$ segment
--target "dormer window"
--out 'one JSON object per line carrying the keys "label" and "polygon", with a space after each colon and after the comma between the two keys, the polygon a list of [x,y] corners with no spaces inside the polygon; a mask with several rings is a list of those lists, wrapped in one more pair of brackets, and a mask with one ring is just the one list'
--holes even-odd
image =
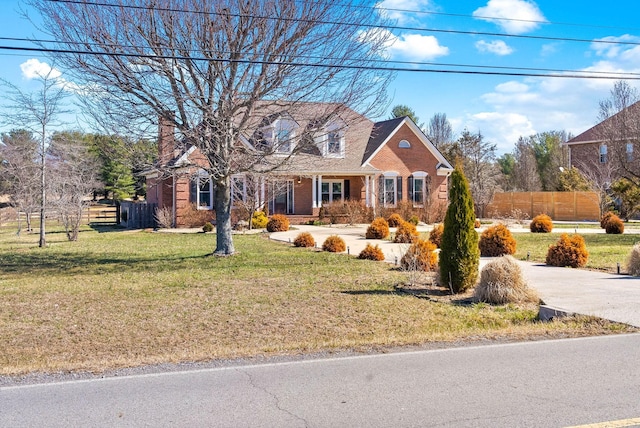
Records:
{"label": "dormer window", "polygon": [[296,122],[290,119],[279,118],[269,125],[263,127],[256,131],[254,139],[256,143],[257,148],[264,150],[271,151],[277,154],[288,154],[292,153],[295,147],[295,130],[298,126]]}
{"label": "dormer window", "polygon": [[341,122],[334,122],[326,125],[324,129],[316,139],[316,143],[321,152],[324,157],[332,157],[341,158],[345,156],[345,151],[344,124]]}
{"label": "dormer window", "polygon": [[334,131],[328,133],[327,150],[327,155],[340,155],[342,152],[342,136],[340,132]]}

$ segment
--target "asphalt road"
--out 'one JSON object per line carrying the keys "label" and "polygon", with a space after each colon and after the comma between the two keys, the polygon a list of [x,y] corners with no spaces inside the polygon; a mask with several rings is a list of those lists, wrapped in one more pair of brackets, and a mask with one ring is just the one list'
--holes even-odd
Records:
{"label": "asphalt road", "polygon": [[117,427],[122,426],[227,427],[563,427],[617,421],[616,426],[640,426],[640,335],[630,335],[495,345],[244,366],[0,388],[0,427]]}

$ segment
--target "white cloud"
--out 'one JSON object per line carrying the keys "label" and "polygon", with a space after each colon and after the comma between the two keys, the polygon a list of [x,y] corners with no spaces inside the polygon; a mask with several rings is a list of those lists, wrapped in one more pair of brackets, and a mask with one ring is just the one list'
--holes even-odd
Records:
{"label": "white cloud", "polygon": [[487,112],[481,112],[469,116],[465,122],[465,126],[471,131],[478,130],[483,134],[485,141],[491,142],[496,144],[499,153],[510,152],[520,136],[528,136],[536,133],[532,122],[526,115],[515,113]]}
{"label": "white cloud", "polygon": [[441,45],[436,37],[432,36],[426,36],[418,34],[404,34],[406,35],[395,36],[389,45],[388,50],[392,57],[400,57],[413,60],[430,60],[439,57],[449,55],[449,48]]}
{"label": "white cloud", "polygon": [[489,41],[481,40],[475,43],[475,47],[481,52],[487,52],[502,56],[509,55],[515,51],[503,41],[499,40]]}
{"label": "white cloud", "polygon": [[400,24],[414,23],[418,21],[415,14],[407,11],[425,11],[432,10],[433,6],[431,0],[383,0],[376,5],[376,8],[385,16],[396,21]]}
{"label": "white cloud", "polygon": [[[522,34],[536,29],[540,26],[540,22],[546,22],[546,19],[534,1],[526,0],[489,0],[486,6],[479,8],[473,12],[473,16],[479,19],[495,23],[497,25],[505,31],[512,34]],[[499,19],[489,19],[491,18],[501,18]]]}
{"label": "white cloud", "polygon": [[34,58],[35,59],[30,59],[20,65],[23,77],[28,80],[36,79],[42,77],[49,75],[49,77],[54,79],[58,78],[62,75],[58,70],[54,69],[48,64],[44,62],[40,62],[39,60]]}

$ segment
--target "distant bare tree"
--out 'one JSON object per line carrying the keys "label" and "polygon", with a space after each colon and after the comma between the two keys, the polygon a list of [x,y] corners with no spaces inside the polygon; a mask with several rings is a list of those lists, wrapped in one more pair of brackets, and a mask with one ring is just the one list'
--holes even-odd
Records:
{"label": "distant bare tree", "polygon": [[598,203],[601,215],[608,210],[612,203],[610,188],[618,175],[618,169],[613,162],[600,162],[599,149],[597,146],[593,146],[593,155],[582,157],[576,160],[576,166],[588,181],[593,191],[597,193],[598,197]]}
{"label": "distant bare tree", "polygon": [[[453,142],[454,138],[452,127],[445,113],[436,113],[429,121],[426,132],[429,139],[438,149],[442,151],[443,146],[452,142]],[[453,161],[453,158],[448,160]]]}
{"label": "distant bare tree", "polygon": [[32,230],[32,213],[38,209],[40,205],[38,153],[38,142],[34,140],[32,133],[26,130],[14,130],[2,135],[0,146],[0,171],[5,183],[5,190],[10,198],[10,204],[16,209],[18,218],[18,235],[21,230],[21,212],[25,212],[27,232]]}
{"label": "distant bare tree", "polygon": [[614,85],[608,98],[599,102],[599,118],[601,122],[598,126],[598,138],[606,144],[607,150],[607,163],[612,163],[617,170],[617,175],[629,180],[637,186],[640,184],[640,105],[636,104],[640,98],[640,94],[625,81],[618,81]]}
{"label": "distant bare tree", "polygon": [[82,134],[76,133],[63,132],[54,134],[49,149],[49,204],[61,219],[69,241],[77,241],[82,217],[85,210],[89,205],[92,192],[100,186],[98,179],[99,164],[87,145],[82,139]]}
{"label": "distant bare tree", "polygon": [[31,93],[24,92],[16,86],[6,81],[2,81],[7,88],[4,121],[12,126],[20,127],[29,130],[39,142],[38,150],[40,203],[40,224],[39,247],[46,247],[46,200],[47,178],[46,157],[47,147],[52,129],[61,124],[57,119],[65,113],[64,106],[64,100],[69,94],[65,88],[66,84],[58,72],[52,66],[43,71],[37,73],[37,79],[40,84],[40,89]]}
{"label": "distant bare tree", "polygon": [[532,147],[527,139],[520,137],[514,148],[513,154],[515,159],[514,172],[514,187],[519,191],[539,191],[542,186],[540,181],[540,177],[538,173],[535,155]]}
{"label": "distant bare tree", "polygon": [[[206,170],[215,181],[216,239],[215,254],[234,254],[231,230],[231,176],[237,173],[248,172],[264,173],[279,167],[324,129],[324,124],[338,117],[349,127],[346,107],[375,117],[387,107],[385,90],[393,73],[375,66],[387,48],[391,34],[374,28],[384,28],[387,19],[367,6],[375,6],[375,1],[354,3],[337,0],[298,2],[287,0],[208,1],[184,0],[114,0],[107,3],[27,0],[28,4],[41,13],[45,30],[58,42],[59,51],[52,55],[69,71],[85,93],[91,110],[98,113],[95,117],[113,121],[121,134],[127,127],[136,129],[157,122],[159,116],[172,123],[185,141],[201,150],[208,163]],[[270,115],[298,109],[307,101],[324,102],[323,110],[314,112],[314,125],[297,134],[293,140],[282,135],[277,144],[253,146],[238,143],[248,140],[261,125],[261,121]],[[284,148],[290,156],[271,156]]]}

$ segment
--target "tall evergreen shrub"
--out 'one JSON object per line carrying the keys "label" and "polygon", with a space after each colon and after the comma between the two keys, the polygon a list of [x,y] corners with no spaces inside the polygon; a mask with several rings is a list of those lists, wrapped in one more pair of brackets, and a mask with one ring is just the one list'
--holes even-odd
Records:
{"label": "tall evergreen shrub", "polygon": [[460,167],[456,167],[451,176],[451,184],[449,194],[449,204],[444,221],[444,229],[442,237],[440,259],[440,281],[443,286],[450,287],[454,293],[460,293],[474,286],[477,281],[480,255],[478,244],[478,235],[474,228],[475,218],[473,202],[468,183]]}

